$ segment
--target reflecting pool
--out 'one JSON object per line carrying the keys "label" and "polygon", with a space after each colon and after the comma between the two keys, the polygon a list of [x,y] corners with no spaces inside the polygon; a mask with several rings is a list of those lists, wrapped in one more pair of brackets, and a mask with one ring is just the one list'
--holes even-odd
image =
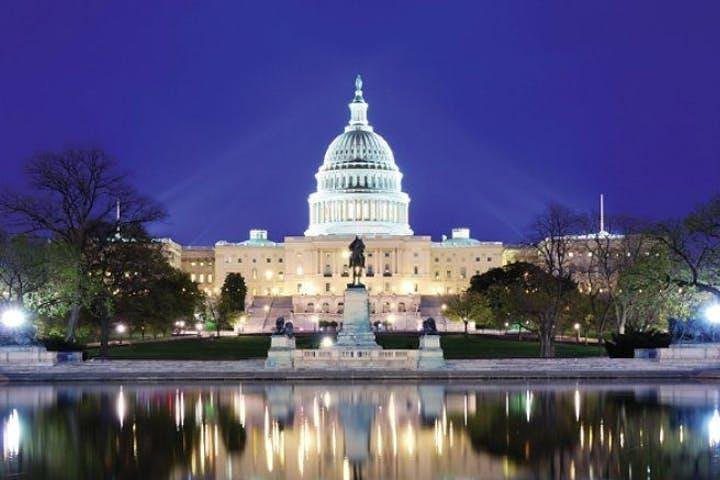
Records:
{"label": "reflecting pool", "polygon": [[125,479],[145,478],[348,479],[555,479],[622,478],[647,479],[720,478],[720,385],[689,384],[489,383],[333,383],[163,384],[159,385],[137,384],[0,386],[0,427],[2,431],[2,460],[0,478]]}

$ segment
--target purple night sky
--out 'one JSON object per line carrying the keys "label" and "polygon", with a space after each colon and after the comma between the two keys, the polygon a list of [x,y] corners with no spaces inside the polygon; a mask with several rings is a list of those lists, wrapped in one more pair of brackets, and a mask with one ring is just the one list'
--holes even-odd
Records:
{"label": "purple night sky", "polygon": [[314,176],[328,144],[346,123],[356,73],[363,74],[371,124],[389,141],[404,176],[404,189],[411,196],[410,223],[416,233],[438,237],[455,226],[469,226],[475,239],[518,241],[532,218],[551,200],[585,211],[595,210],[599,192],[605,192],[607,211],[653,218],[681,215],[720,190],[720,1],[664,2],[655,0],[595,2],[387,2],[316,2],[4,1],[0,8],[0,185],[19,183],[24,160],[35,151],[76,146],[100,146],[116,156],[138,187],[166,205],[171,216],[153,232],[191,245],[244,240],[249,228],[267,228],[272,239],[302,234],[307,225],[307,196],[315,187]]}

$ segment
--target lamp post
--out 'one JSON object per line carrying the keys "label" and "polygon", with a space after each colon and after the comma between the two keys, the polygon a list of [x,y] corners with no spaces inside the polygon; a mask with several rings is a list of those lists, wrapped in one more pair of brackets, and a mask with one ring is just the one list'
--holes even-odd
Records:
{"label": "lamp post", "polygon": [[123,339],[122,335],[126,332],[126,327],[124,324],[120,323],[116,325],[116,332],[118,333],[119,337],[119,344],[122,345]]}
{"label": "lamp post", "polygon": [[19,308],[12,307],[7,309],[2,312],[2,324],[8,329],[15,329],[23,325],[26,320],[26,316],[24,312]]}
{"label": "lamp post", "polygon": [[575,323],[573,327],[576,333],[576,341],[579,345],[580,341],[580,325],[579,323]]}

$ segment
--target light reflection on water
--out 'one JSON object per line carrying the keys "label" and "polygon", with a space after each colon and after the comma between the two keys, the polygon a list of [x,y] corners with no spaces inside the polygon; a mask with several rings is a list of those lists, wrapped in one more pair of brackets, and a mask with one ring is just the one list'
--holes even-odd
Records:
{"label": "light reflection on water", "polygon": [[689,384],[636,385],[479,383],[475,384],[273,384],[62,385],[4,386],[0,391],[0,421],[3,453],[0,477],[22,474],[27,478],[261,478],[284,479],[497,478],[501,479],[668,478],[720,478],[720,386]]}

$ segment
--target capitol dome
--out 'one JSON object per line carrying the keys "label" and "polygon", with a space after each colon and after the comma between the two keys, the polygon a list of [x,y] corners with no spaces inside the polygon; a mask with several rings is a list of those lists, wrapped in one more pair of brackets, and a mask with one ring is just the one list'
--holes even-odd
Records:
{"label": "capitol dome", "polygon": [[316,174],[317,190],[309,196],[310,223],[305,236],[344,234],[353,235],[412,235],[408,220],[409,197],[401,188],[402,174],[396,164],[392,150],[384,138],[375,132],[367,119],[368,105],[363,98],[362,81],[358,74],[355,84],[356,88],[354,98],[350,104],[350,120],[344,131],[331,142],[325,154],[323,163]]}

